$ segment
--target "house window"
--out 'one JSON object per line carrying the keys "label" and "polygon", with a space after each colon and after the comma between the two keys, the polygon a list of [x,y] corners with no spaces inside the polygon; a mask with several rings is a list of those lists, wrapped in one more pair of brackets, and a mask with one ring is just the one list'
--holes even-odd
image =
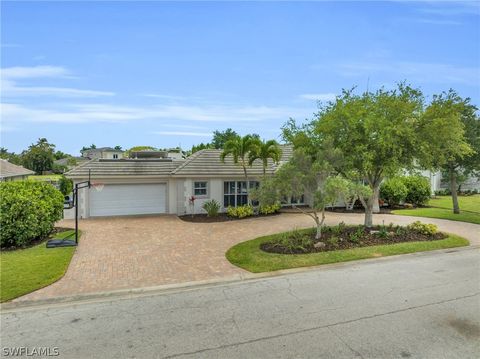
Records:
{"label": "house window", "polygon": [[[233,206],[233,207],[240,206],[244,205],[248,203],[247,186],[247,181],[224,181],[224,207]],[[249,185],[250,189],[256,188],[259,186],[259,182],[255,181],[249,181]]]}
{"label": "house window", "polygon": [[118,154],[113,154],[113,159],[118,159]]}
{"label": "house window", "polygon": [[203,182],[194,182],[194,196],[207,196],[207,182],[201,181]]}

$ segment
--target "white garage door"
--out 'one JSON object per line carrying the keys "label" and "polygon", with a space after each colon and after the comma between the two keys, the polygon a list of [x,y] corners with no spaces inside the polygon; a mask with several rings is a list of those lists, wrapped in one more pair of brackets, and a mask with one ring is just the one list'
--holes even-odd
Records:
{"label": "white garage door", "polygon": [[90,216],[105,216],[128,215],[164,213],[166,213],[166,184],[131,184],[127,185],[115,184],[105,185],[101,191],[97,191],[94,187],[90,189]]}

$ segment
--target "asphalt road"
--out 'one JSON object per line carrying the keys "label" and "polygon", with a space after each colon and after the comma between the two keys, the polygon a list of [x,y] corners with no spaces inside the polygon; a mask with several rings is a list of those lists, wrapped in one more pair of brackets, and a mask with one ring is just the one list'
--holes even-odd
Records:
{"label": "asphalt road", "polygon": [[49,347],[52,353],[57,346],[60,358],[333,358],[478,358],[480,354],[480,255],[479,249],[469,248],[348,264],[280,276],[172,292],[96,301],[16,309],[3,312],[1,317],[2,353],[14,347],[27,347],[30,352],[36,348]]}

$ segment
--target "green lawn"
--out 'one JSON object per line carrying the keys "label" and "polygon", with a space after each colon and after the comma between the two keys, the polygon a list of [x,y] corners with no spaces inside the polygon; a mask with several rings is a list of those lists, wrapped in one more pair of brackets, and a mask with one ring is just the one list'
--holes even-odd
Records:
{"label": "green lawn", "polygon": [[[1,280],[0,287],[0,301],[4,302],[44,287],[60,279],[65,273],[76,247],[50,248],[46,249],[46,243],[42,242],[34,247],[12,251],[5,251],[0,254],[0,276]],[[66,238],[70,236],[74,237],[74,231],[70,230],[58,234],[54,238]]]}
{"label": "green lawn", "polygon": [[32,175],[28,176],[29,181],[30,180],[41,181],[59,181],[61,177],[61,175],[53,174],[49,175]]}
{"label": "green lawn", "polygon": [[392,213],[400,215],[406,215],[424,217],[444,219],[480,224],[480,195],[474,195],[472,196],[459,196],[459,202],[461,213],[459,214],[454,214],[452,208],[452,200],[450,196],[439,196],[436,198],[432,198],[429,202],[429,208],[405,209],[391,211]]}
{"label": "green lawn", "polygon": [[357,248],[352,249],[306,254],[279,254],[263,252],[260,248],[260,243],[271,240],[279,234],[269,236],[261,237],[248,241],[240,243],[232,247],[227,251],[226,256],[231,263],[248,271],[256,273],[274,271],[278,270],[319,265],[333,263],[401,254],[463,246],[470,245],[467,239],[450,234],[448,238],[441,240],[417,242],[410,242]]}

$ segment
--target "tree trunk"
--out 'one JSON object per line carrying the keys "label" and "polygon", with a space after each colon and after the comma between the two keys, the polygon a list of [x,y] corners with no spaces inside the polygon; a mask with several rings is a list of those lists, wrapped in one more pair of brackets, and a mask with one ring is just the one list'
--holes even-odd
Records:
{"label": "tree trunk", "polygon": [[379,199],[380,185],[381,184],[375,184],[373,188],[373,204],[372,202],[373,207],[372,209],[373,213],[380,213]]}
{"label": "tree trunk", "polygon": [[247,204],[250,205],[251,205],[251,201],[249,191],[250,193],[249,183],[246,166],[244,162],[242,162],[242,165],[244,173],[246,185],[247,200]]}
{"label": "tree trunk", "polygon": [[325,218],[325,209],[323,209],[321,213],[321,221],[318,217],[315,211],[314,214],[314,218],[317,226],[316,231],[315,239],[318,240],[320,240],[322,236],[322,228]]}
{"label": "tree trunk", "polygon": [[460,213],[459,203],[458,202],[457,187],[455,171],[454,170],[450,170],[450,187],[452,196],[453,208],[453,213],[458,214]]}
{"label": "tree trunk", "polygon": [[365,207],[365,213],[364,226],[368,228],[371,228],[373,225],[373,194],[372,197],[368,199],[368,200]]}

